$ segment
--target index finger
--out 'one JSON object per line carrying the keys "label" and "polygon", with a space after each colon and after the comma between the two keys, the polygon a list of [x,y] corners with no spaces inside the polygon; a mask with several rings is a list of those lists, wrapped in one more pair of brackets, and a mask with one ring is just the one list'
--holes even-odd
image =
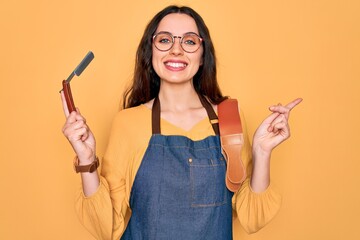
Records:
{"label": "index finger", "polygon": [[302,98],[298,98],[294,100],[286,105],[286,106],[289,110],[289,111],[291,110],[300,103],[303,99]]}
{"label": "index finger", "polygon": [[60,93],[61,95],[62,104],[64,113],[66,118],[69,116],[69,109],[68,111],[67,103],[65,97],[63,89]]}

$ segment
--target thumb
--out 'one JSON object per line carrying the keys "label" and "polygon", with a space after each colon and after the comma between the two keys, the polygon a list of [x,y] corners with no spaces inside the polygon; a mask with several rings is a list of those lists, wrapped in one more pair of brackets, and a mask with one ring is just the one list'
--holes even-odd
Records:
{"label": "thumb", "polygon": [[281,114],[278,112],[276,112],[271,114],[262,122],[265,124],[270,124]]}
{"label": "thumb", "polygon": [[68,111],[67,103],[65,97],[63,89],[60,93],[62,102],[63,111],[65,115],[66,118],[68,118],[69,114],[69,109]]}

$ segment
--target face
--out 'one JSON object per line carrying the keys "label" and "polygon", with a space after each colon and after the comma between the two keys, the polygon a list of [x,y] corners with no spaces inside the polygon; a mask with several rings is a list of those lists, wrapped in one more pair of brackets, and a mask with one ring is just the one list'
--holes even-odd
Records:
{"label": "face", "polygon": [[[181,47],[179,38],[175,38],[175,41],[171,49],[167,51],[159,51],[152,43],[152,63],[155,71],[163,82],[164,81],[171,83],[178,83],[191,82],[193,77],[197,72],[202,63],[203,45],[196,51],[192,53],[185,52]],[[161,20],[155,33],[164,32],[168,32],[175,36],[182,36],[187,33],[193,32],[199,35],[199,33],[195,22],[193,18],[185,14],[173,13],[167,15]]]}

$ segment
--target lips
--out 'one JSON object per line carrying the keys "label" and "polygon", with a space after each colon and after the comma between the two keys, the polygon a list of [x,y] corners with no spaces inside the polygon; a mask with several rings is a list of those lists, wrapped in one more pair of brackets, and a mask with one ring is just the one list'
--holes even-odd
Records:
{"label": "lips", "polygon": [[186,68],[188,64],[186,62],[180,61],[168,61],[164,63],[167,69],[175,71],[179,71],[184,69]]}

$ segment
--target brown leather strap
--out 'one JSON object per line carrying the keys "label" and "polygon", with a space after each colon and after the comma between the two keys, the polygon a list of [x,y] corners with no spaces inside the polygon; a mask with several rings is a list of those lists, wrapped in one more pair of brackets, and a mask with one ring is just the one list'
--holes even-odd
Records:
{"label": "brown leather strap", "polygon": [[[218,118],[212,106],[206,98],[199,94],[199,98],[203,107],[206,109],[210,122],[211,123],[213,128],[216,135],[220,135],[219,129]],[[159,100],[157,96],[154,100],[152,110],[152,134],[159,134],[161,133],[160,120],[161,108]]]}
{"label": "brown leather strap", "polygon": [[236,99],[227,99],[225,100],[219,104],[218,109],[219,119],[219,123],[221,127],[221,135],[228,135],[241,133],[243,132],[242,127],[241,121],[238,109],[238,103]]}
{"label": "brown leather strap", "polygon": [[227,160],[226,183],[227,187],[230,191],[234,192],[238,191],[246,177],[246,172],[245,167],[241,159],[241,151],[244,143],[242,126],[240,117],[238,109],[238,104],[236,99],[226,99],[218,105],[219,124],[220,130],[220,136],[223,152]]}

